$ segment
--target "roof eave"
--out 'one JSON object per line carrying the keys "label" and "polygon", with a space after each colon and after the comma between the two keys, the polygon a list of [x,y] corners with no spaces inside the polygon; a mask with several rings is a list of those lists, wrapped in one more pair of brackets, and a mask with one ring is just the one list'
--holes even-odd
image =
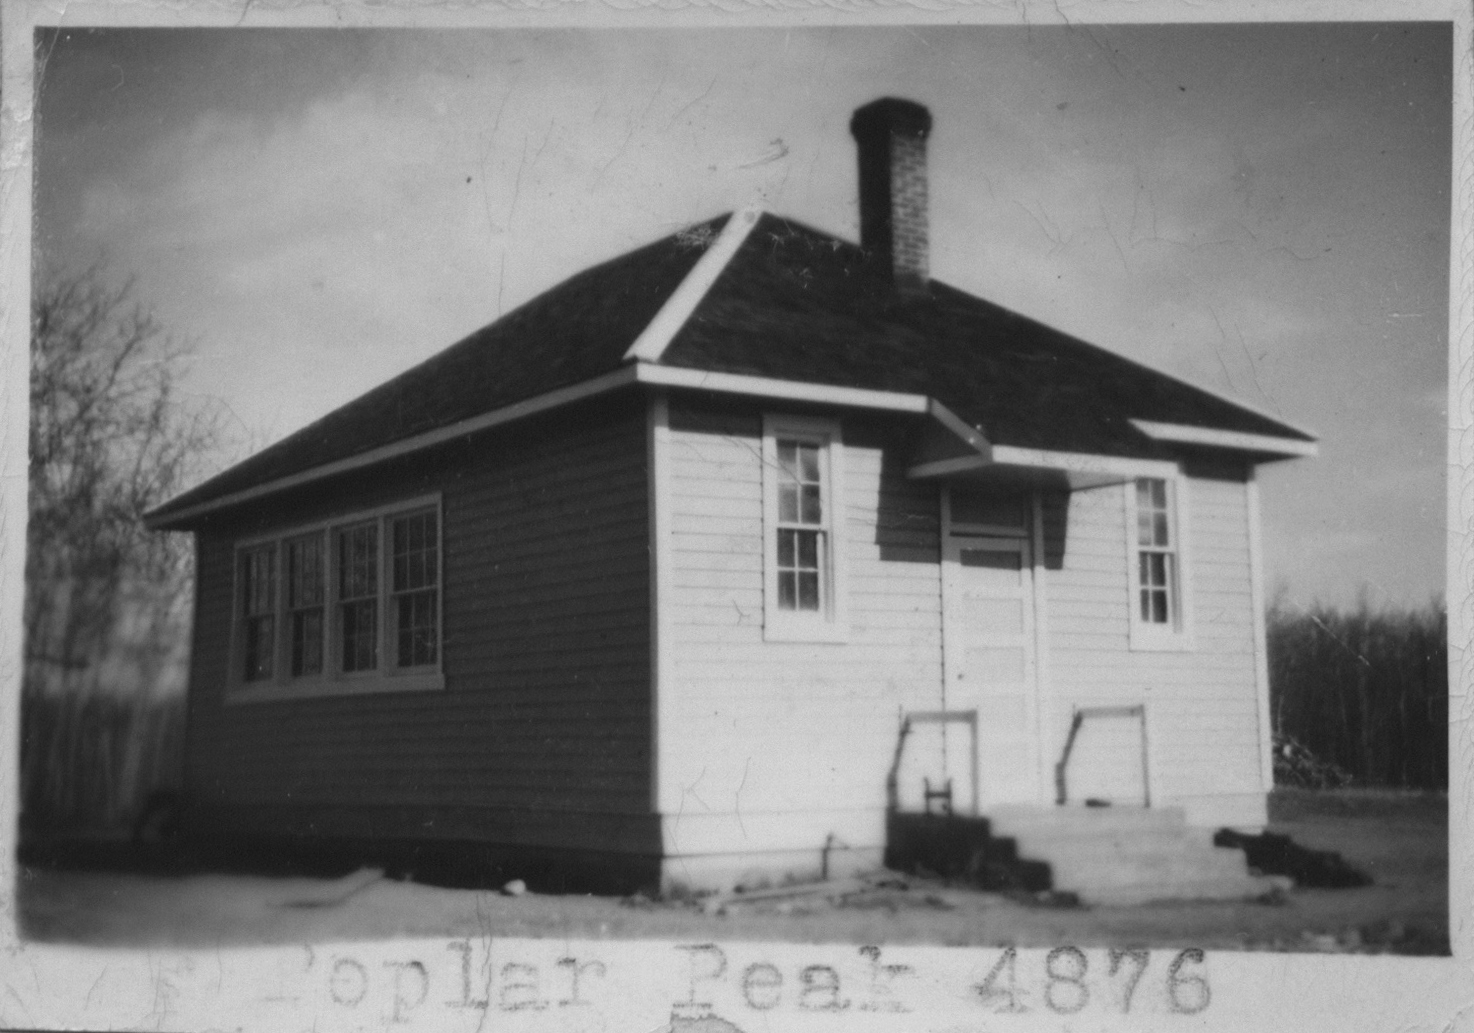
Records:
{"label": "roof eave", "polygon": [[429,448],[483,430],[563,407],[635,383],[638,371],[631,367],[623,367],[597,377],[574,384],[387,445],[218,496],[176,508],[177,500],[167,502],[144,515],[144,525],[151,530],[186,530],[200,518],[261,498],[329,477],[365,468]]}
{"label": "roof eave", "polygon": [[1313,457],[1318,455],[1318,443],[1312,437],[1294,438],[1219,429],[1194,425],[1166,423],[1133,418],[1129,420],[1133,427],[1150,439],[1159,443],[1202,447],[1234,451],[1274,459]]}
{"label": "roof eave", "polygon": [[397,442],[223,495],[178,507],[173,500],[145,514],[145,526],[152,530],[187,529],[206,516],[303,485],[405,456],[476,432],[563,407],[632,384],[703,391],[783,401],[933,416],[971,445],[983,438],[939,403],[923,395],[775,379],[637,362],[603,375]]}

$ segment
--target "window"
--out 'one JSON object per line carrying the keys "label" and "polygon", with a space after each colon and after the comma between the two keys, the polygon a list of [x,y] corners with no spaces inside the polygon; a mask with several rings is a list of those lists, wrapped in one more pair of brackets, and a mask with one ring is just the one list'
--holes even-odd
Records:
{"label": "window", "polygon": [[1133,648],[1185,648],[1188,644],[1186,637],[1186,612],[1182,556],[1183,551],[1177,511],[1181,492],[1178,480],[1162,477],[1138,478],[1128,489],[1132,562],[1131,643]]}
{"label": "window", "polygon": [[1032,532],[1032,503],[1029,495],[1021,493],[1009,493],[1008,489],[998,488],[975,490],[953,485],[947,490],[949,523],[954,534],[1025,536]]}
{"label": "window", "polygon": [[837,529],[843,526],[838,472],[841,443],[838,424],[833,421],[771,417],[765,420],[764,444],[765,576],[764,632],[767,639],[814,641],[841,641],[847,637],[842,573],[843,542],[836,540]]}
{"label": "window", "polygon": [[442,687],[439,500],[422,500],[243,545],[238,551],[238,616],[234,667],[242,698],[277,699],[295,696]]}

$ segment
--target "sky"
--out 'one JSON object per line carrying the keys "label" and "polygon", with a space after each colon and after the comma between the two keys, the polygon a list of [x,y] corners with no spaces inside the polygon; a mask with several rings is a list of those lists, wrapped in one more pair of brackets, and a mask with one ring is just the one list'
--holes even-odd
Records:
{"label": "sky", "polygon": [[931,275],[1126,356],[1249,403],[1320,435],[1320,456],[1261,467],[1266,574],[1290,604],[1421,606],[1444,588],[1452,36],[1445,25],[1312,24],[1271,26],[959,27],[685,30],[66,30],[38,36],[35,241],[39,260],[66,269],[104,261],[196,353],[185,388],[231,413],[234,457],[284,436],[591,264],[750,202],[848,239],[859,239],[852,109],[883,94],[907,97],[930,107]]}

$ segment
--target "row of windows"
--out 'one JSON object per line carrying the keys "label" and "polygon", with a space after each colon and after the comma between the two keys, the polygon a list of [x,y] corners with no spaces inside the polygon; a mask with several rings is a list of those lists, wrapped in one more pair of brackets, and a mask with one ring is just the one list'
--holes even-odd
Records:
{"label": "row of windows", "polygon": [[[239,550],[239,643],[234,661],[239,681],[247,684],[295,682],[437,669],[440,661],[440,541],[438,508],[431,505],[358,518],[249,545]],[[847,636],[841,550],[836,549],[834,511],[840,488],[838,425],[830,421],[770,419],[765,437],[764,492],[767,515],[765,636],[773,640],[840,641]],[[1133,625],[1169,635],[1182,629],[1182,610],[1175,505],[1170,483],[1164,478],[1142,478],[1134,483],[1136,571]],[[1028,511],[1016,500],[954,491],[952,520],[1023,531]]]}
{"label": "row of windows", "polygon": [[239,680],[246,684],[300,682],[334,677],[434,670],[440,661],[440,543],[438,510],[430,506],[364,517],[245,546],[238,551],[239,643],[235,659]]}

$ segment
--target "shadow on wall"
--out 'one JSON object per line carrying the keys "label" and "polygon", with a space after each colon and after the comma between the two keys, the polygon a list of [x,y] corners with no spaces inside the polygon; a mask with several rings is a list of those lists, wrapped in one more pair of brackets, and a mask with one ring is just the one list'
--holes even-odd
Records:
{"label": "shadow on wall", "polygon": [[[875,543],[879,548],[881,561],[912,563],[939,563],[941,548],[940,486],[935,482],[912,480],[906,475],[912,448],[891,448],[882,450],[881,485]],[[1068,532],[1068,488],[1060,484],[1005,481],[978,483],[970,490],[1001,499],[1022,498],[1027,511],[1028,492],[1037,489],[1041,492],[1045,569],[1058,571],[1063,568]],[[858,443],[871,444],[864,437]]]}

